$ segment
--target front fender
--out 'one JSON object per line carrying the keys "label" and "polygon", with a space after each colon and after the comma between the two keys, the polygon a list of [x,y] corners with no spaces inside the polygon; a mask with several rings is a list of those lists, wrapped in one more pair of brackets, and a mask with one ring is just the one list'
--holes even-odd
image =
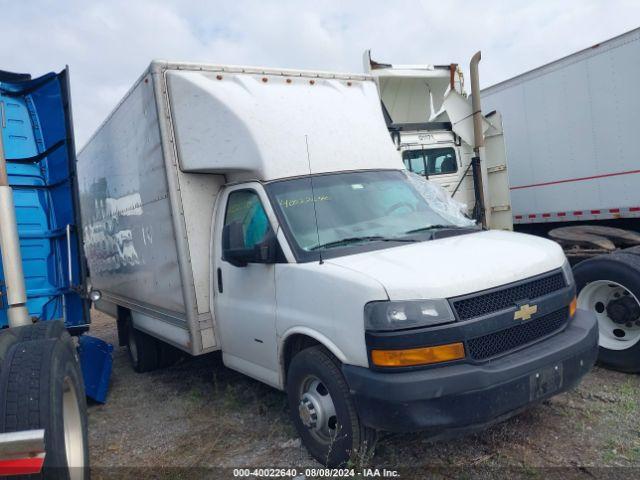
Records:
{"label": "front fender", "polygon": [[[281,367],[284,353],[283,345],[287,338],[294,334],[306,335],[322,344],[344,364],[367,367],[368,363],[364,331],[364,306],[371,301],[388,299],[386,292],[380,283],[358,272],[326,262],[322,264],[314,263],[276,265],[276,319],[278,342],[278,353]],[[284,372],[281,368],[281,378]]]}

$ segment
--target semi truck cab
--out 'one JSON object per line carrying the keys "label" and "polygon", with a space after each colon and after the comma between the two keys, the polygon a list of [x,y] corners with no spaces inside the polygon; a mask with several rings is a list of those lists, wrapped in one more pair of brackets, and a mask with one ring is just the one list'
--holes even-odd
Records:
{"label": "semi truck cab", "polygon": [[482,145],[478,145],[477,152],[473,109],[465,93],[462,73],[457,64],[445,65],[395,65],[377,62],[371,59],[370,50],[365,50],[363,57],[364,70],[375,78],[385,120],[397,149],[401,154],[407,169],[438,184],[465,206],[468,214],[490,228],[513,230],[513,225],[501,115],[496,111],[485,116],[480,115],[478,127],[481,131]]}

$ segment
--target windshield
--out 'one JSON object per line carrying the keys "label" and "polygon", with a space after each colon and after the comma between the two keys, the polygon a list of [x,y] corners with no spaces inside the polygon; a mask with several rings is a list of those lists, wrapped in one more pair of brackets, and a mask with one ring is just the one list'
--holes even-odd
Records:
{"label": "windshield", "polygon": [[415,187],[403,171],[367,171],[313,176],[313,196],[311,178],[307,177],[270,183],[266,187],[281,223],[284,227],[290,242],[299,253],[305,253],[345,248],[354,248],[359,245],[377,242],[388,242],[390,247],[394,244],[424,240],[432,230],[443,228],[458,228],[466,225],[444,217],[437,213]]}
{"label": "windshield", "polygon": [[453,148],[448,147],[446,148],[420,149],[404,151],[402,155],[405,165],[409,171],[422,175],[435,175],[456,173],[457,169],[456,156]]}

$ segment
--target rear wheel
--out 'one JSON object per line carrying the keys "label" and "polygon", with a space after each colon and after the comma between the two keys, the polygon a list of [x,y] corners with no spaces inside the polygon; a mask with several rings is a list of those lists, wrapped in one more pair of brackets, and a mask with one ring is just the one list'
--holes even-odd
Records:
{"label": "rear wheel", "polygon": [[160,365],[160,346],[158,340],[151,336],[135,328],[130,318],[128,322],[127,343],[130,361],[133,367],[136,372],[141,373],[151,371],[157,369]]}
{"label": "rear wheel", "polygon": [[573,269],[578,293],[578,308],[590,310],[597,316],[599,329],[599,361],[605,365],[617,370],[629,372],[640,372],[640,256],[621,253],[596,257],[580,263]]}
{"label": "rear wheel", "polygon": [[360,422],[346,382],[339,367],[338,361],[322,347],[316,346],[301,351],[292,359],[287,376],[287,392],[292,420],[305,446],[311,455],[321,463],[330,467],[344,466],[350,459],[353,463],[362,464],[372,454],[375,441],[375,431],[364,426]]}
{"label": "rear wheel", "polygon": [[87,415],[83,382],[79,366],[71,350],[62,339],[43,339],[14,344],[7,353],[0,375],[0,432],[11,432],[35,429],[44,429],[46,452],[42,476],[48,478],[71,480],[89,478],[89,463],[87,425]]}

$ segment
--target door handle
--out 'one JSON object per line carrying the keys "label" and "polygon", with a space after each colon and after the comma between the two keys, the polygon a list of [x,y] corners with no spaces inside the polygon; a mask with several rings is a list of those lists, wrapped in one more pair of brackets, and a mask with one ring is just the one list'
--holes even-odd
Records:
{"label": "door handle", "polygon": [[221,268],[217,268],[217,279],[218,289],[219,293],[223,293],[223,288],[222,273]]}

